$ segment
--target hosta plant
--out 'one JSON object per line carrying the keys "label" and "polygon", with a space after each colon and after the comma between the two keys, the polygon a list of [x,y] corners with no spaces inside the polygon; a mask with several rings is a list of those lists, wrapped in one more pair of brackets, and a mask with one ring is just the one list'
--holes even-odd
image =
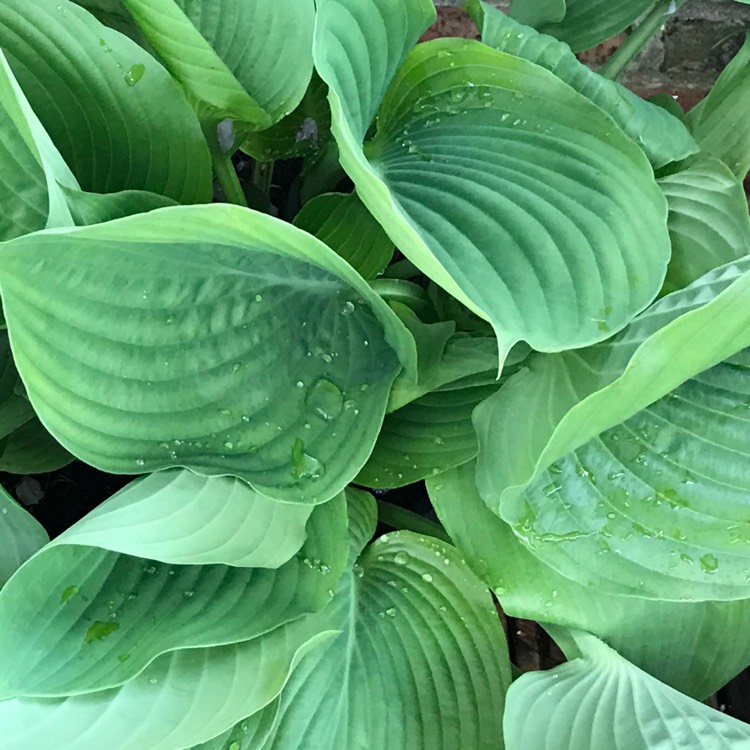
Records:
{"label": "hosta plant", "polygon": [[[0,750],[498,750],[750,749],[750,727],[700,702],[750,664],[750,222],[742,181],[750,168],[750,42],[743,45],[705,100],[686,116],[673,102],[643,100],[614,80],[679,2],[598,3],[585,0],[513,0],[509,16],[482,2],[467,3],[483,39],[418,41],[436,15],[430,0],[0,0],[0,296],[0,470],[18,474],[53,473],[73,461],[132,481],[53,538],[8,492],[0,492]],[[501,613],[540,622],[569,660],[555,669],[521,675],[511,669]],[[643,17],[600,73],[574,57]]]}

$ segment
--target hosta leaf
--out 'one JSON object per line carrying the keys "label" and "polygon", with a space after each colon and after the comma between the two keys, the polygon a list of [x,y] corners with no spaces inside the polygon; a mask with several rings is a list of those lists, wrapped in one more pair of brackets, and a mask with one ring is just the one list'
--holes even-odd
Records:
{"label": "hosta leaf", "polygon": [[20,378],[12,357],[7,331],[0,331],[0,438],[6,437],[34,417],[34,411],[21,389]]}
{"label": "hosta leaf", "polygon": [[745,125],[750,115],[750,37],[748,35],[743,46],[719,77],[709,94],[688,115],[688,123],[692,133],[700,145],[703,154],[717,157],[726,163],[732,171],[740,180],[744,179],[750,169],[750,133]]}
{"label": "hosta leaf", "polygon": [[[486,590],[464,565],[452,547],[405,531],[382,537],[366,549],[340,583],[321,619],[340,634],[304,658],[281,694],[280,705],[268,709],[277,714],[273,732],[261,747],[266,750],[308,747],[323,750],[343,748],[368,748],[372,750],[436,750],[462,748],[481,750],[498,747],[504,694],[511,678],[502,629]],[[369,497],[360,524],[365,532],[363,542],[374,531],[374,504]]]}
{"label": "hosta leaf", "polygon": [[49,541],[47,534],[37,521],[7,494],[4,490],[0,489],[0,587],[4,586],[7,581],[23,563],[45,544]]}
{"label": "hosta leaf", "polygon": [[424,30],[434,21],[437,12],[430,0],[318,0],[313,49],[313,56],[316,70],[329,87],[329,98],[333,112],[333,131],[341,149],[343,139],[348,145],[361,144],[397,69]]}
{"label": "hosta leaf", "polygon": [[750,663],[750,643],[744,638],[729,650],[725,645],[745,629],[750,612],[750,599],[728,602],[668,602],[608,594],[595,587],[588,587],[567,578],[543,563],[524,547],[508,525],[489,510],[479,496],[474,483],[474,462],[469,463],[427,481],[431,501],[443,525],[467,562],[494,590],[508,615],[587,631],[597,635],[631,662],[673,687],[700,699],[712,694]]}
{"label": "hosta leaf", "polygon": [[484,385],[442,389],[432,392],[387,415],[372,454],[355,481],[368,487],[401,487],[438,474],[445,470],[465,463],[477,455],[478,443],[470,416],[475,406],[498,389],[497,382]]}
{"label": "hosta leaf", "polygon": [[180,89],[161,66],[149,54],[125,36],[106,27],[80,7],[66,0],[4,0],[0,7],[0,44],[31,106],[84,190],[95,192],[112,192],[127,189],[150,190],[186,203],[210,200],[210,157],[198,122]]}
{"label": "hosta leaf", "polygon": [[335,134],[340,147],[342,164],[356,184],[359,196],[398,246],[422,271],[493,325],[499,341],[501,362],[513,345],[522,339],[538,350],[555,351],[601,341],[620,329],[654,298],[663,280],[669,253],[665,203],[644,153],[600,109],[543,68],[472,41],[444,39],[418,45],[402,65],[380,108],[376,138],[363,151],[360,122],[351,114],[357,101],[353,92],[325,71],[331,67],[341,81],[353,76],[353,60],[342,53],[343,36],[336,47],[316,47],[318,71],[329,84]]}
{"label": "hosta leaf", "polygon": [[[545,23],[562,21],[566,13],[566,0],[511,0],[510,8],[508,12],[509,16],[524,24],[535,26]],[[490,6],[483,4],[486,20]]]}
{"label": "hosta leaf", "polygon": [[50,434],[41,423],[38,418],[34,416],[8,436],[0,449],[0,471],[18,474],[28,474],[52,472],[72,462],[75,458],[59,444]]}
{"label": "hosta leaf", "polygon": [[35,114],[19,85],[2,50],[0,50],[0,130],[3,136],[3,146],[0,152],[0,164],[4,165],[0,197],[3,201],[4,209],[0,225],[0,239],[5,240],[45,227],[68,226],[73,223],[63,195],[63,186],[77,188],[76,181]]}
{"label": "hosta leaf", "polygon": [[101,223],[108,221],[154,210],[160,208],[177,205],[175,201],[164,196],[144,191],[131,190],[105,194],[89,193],[77,190],[65,190],[66,199],[76,225],[85,225]]}
{"label": "hosta leaf", "polygon": [[[315,509],[307,528],[307,539],[295,557],[276,569],[201,564],[208,556],[197,540],[185,543],[185,524],[175,523],[175,539],[157,539],[153,545],[169,562],[146,560],[106,548],[115,534],[107,528],[106,510],[98,515],[87,534],[85,520],[48,545],[22,567],[0,593],[0,651],[3,667],[0,684],[0,697],[59,697],[115,687],[133,678],[159,655],[179,649],[224,645],[250,640],[324,606],[344,567],[347,551],[345,507],[341,496]],[[120,550],[142,551],[144,544],[140,535],[141,527],[166,523],[152,512],[142,512],[146,520],[115,540]],[[235,480],[215,478],[210,483],[253,499],[253,491]],[[231,513],[221,517],[217,539],[230,540],[233,532]],[[246,556],[250,562],[254,544],[267,547],[271,540],[260,534],[247,541]],[[162,499],[158,491],[144,502],[138,483],[133,486],[133,503],[157,503]],[[121,502],[114,502],[115,518],[125,515]],[[279,527],[267,529],[279,540]],[[210,542],[210,532],[198,535]],[[229,500],[239,505],[239,496]]]}
{"label": "hosta leaf", "polygon": [[664,109],[641,98],[620,84],[603,77],[578,61],[568,45],[515,21],[498,9],[485,3],[484,25],[482,31],[482,41],[498,50],[527,59],[547,69],[607,112],[624,131],[643,148],[655,168],[682,159],[698,150],[698,146],[683,123]]}
{"label": "hosta leaf", "polygon": [[295,225],[317,237],[333,249],[366,279],[374,279],[387,265],[393,255],[394,247],[392,241],[359,199],[355,193],[349,194],[330,193],[318,196],[307,202],[294,219]]}
{"label": "hosta leaf", "polygon": [[645,748],[679,748],[683,750],[703,750],[707,748],[750,749],[750,726],[688,698],[636,668],[603,643],[592,636],[581,633],[575,638],[584,656],[549,671],[525,674],[513,683],[508,693],[508,703],[504,723],[504,732],[508,747],[530,750],[546,750],[553,747],[557,750],[641,750]]}
{"label": "hosta leaf", "polygon": [[674,600],[738,599],[750,597],[750,523],[748,519],[750,484],[746,469],[750,456],[750,348],[697,376],[617,426],[606,431],[553,464],[525,489],[518,514],[507,513],[505,517],[536,555],[568,577],[604,590]]}
{"label": "hosta leaf", "polygon": [[[653,5],[653,0],[632,0],[613,2],[609,0],[566,0],[566,14],[558,23],[546,22],[538,26],[539,30],[565,42],[576,52],[591,48],[608,39],[626,28]],[[530,6],[536,0],[525,0]]]}
{"label": "hosta leaf", "polygon": [[14,355],[31,401],[45,426],[74,455],[103,470],[119,473],[138,473],[179,465],[207,474],[235,474],[265,494],[295,502],[323,502],[341,490],[356,474],[372,450],[392,382],[401,366],[397,357],[413,368],[410,336],[390,310],[354,270],[322,243],[283,222],[235,206],[172,207],[100,225],[18,238],[0,250],[1,288]]}
{"label": "hosta leaf", "polygon": [[292,112],[268,129],[247,134],[240,146],[241,150],[257,160],[265,162],[296,157],[314,158],[321,153],[330,140],[330,109],[327,98],[327,87],[317,74],[313,74],[309,86],[300,103]]}
{"label": "hosta leaf", "polygon": [[666,292],[682,288],[712,269],[736,259],[750,252],[750,218],[743,186],[725,165],[716,159],[699,161],[682,170],[659,180],[660,186],[666,195],[669,206],[669,227],[672,244],[672,255],[665,283]]}
{"label": "hosta leaf", "polygon": [[195,565],[222,564],[240,567],[277,568],[290,560],[302,547],[306,537],[305,529],[313,507],[274,501],[255,492],[239,480],[226,477],[206,478],[184,470],[168,470],[150,475],[129,485],[94,510],[59,538],[58,542],[99,547],[124,554],[176,564]]}
{"label": "hosta leaf", "polygon": [[90,694],[59,698],[13,699],[0,702],[0,723],[3,728],[3,750],[24,750],[30,747],[53,747],[57,750],[143,750],[179,750],[216,734],[248,714],[260,710],[278,694],[298,660],[309,650],[319,646],[325,636],[311,636],[315,631],[307,620],[298,620],[251,641],[227,646],[181,650],[160,656],[141,673],[123,686]]}
{"label": "hosta leaf", "polygon": [[555,355],[531,354],[521,372],[513,376],[501,390],[478,407],[474,418],[481,444],[476,479],[484,501],[503,516],[521,513],[518,497],[524,486],[551,464],[603,432],[620,424],[691,378],[750,345],[750,308],[746,302],[750,287],[750,256],[704,275],[691,286],[660,299],[615,338],[594,347]]}

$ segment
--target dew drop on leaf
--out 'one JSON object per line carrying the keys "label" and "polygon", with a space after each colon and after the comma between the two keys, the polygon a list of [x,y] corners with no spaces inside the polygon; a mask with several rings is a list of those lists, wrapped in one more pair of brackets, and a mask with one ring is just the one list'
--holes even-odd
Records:
{"label": "dew drop on leaf", "polygon": [[100,641],[119,629],[119,624],[112,622],[107,622],[95,621],[88,629],[84,637],[84,642],[89,645],[95,641]]}
{"label": "dew drop on leaf", "polygon": [[719,562],[715,555],[708,553],[699,558],[699,564],[704,573],[711,574],[715,573],[719,566]]}
{"label": "dew drop on leaf", "polygon": [[341,414],[344,403],[344,396],[341,390],[332,382],[324,378],[319,378],[312,386],[308,392],[305,400],[306,406],[314,411],[323,420],[329,422],[334,420]]}
{"label": "dew drop on leaf", "polygon": [[421,577],[423,581],[427,583],[431,583],[433,579],[430,573],[423,573]]}
{"label": "dew drop on leaf", "polygon": [[136,85],[143,77],[146,71],[145,66],[139,63],[131,66],[124,76],[125,82],[131,87]]}
{"label": "dew drop on leaf", "polygon": [[61,603],[65,603],[74,596],[79,593],[79,585],[70,585],[64,589],[61,595],[60,600]]}
{"label": "dew drop on leaf", "polygon": [[403,552],[398,552],[394,557],[394,562],[398,565],[407,565],[409,561],[409,557],[407,553]]}

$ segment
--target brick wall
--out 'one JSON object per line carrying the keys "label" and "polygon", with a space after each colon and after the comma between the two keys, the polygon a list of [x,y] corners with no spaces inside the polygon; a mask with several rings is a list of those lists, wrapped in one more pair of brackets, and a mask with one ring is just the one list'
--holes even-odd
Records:
{"label": "brick wall", "polygon": [[[697,102],[710,87],[718,74],[741,46],[746,31],[750,31],[750,6],[733,0],[690,0],[668,19],[660,36],[654,40],[631,65],[622,82],[645,96],[660,92],[677,95],[684,107],[688,108]],[[464,12],[457,7],[462,0],[435,0],[440,15],[431,35],[455,35],[472,37],[477,31]],[[621,39],[615,38],[600,48],[584,54],[583,59],[594,67],[605,59],[608,52],[615,48]],[[499,7],[508,7],[506,0],[493,0]]]}

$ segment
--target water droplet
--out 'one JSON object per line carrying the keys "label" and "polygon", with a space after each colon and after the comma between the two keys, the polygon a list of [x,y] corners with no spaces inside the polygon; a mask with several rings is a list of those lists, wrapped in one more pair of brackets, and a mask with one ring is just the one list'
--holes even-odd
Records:
{"label": "water droplet", "polygon": [[363,578],[364,576],[364,571],[361,565],[357,564],[356,563],[353,567],[353,571],[356,577],[359,578]]}
{"label": "water droplet", "polygon": [[297,381],[295,385],[296,385],[297,388],[304,388],[304,382],[302,381]]}
{"label": "water droplet", "polygon": [[386,613],[389,617],[393,618],[396,616],[397,612],[395,608],[391,607],[391,608],[386,609]]}
{"label": "water droplet", "polygon": [[61,595],[60,599],[60,603],[65,603],[74,596],[79,593],[79,585],[70,585],[64,589]]}
{"label": "water droplet", "polygon": [[119,662],[123,663],[129,659],[131,655],[129,654],[119,654],[117,658]]}
{"label": "water droplet", "polygon": [[340,389],[333,383],[325,378],[319,378],[312,386],[308,392],[305,399],[306,406],[314,411],[319,417],[325,421],[330,422],[336,419],[341,413],[343,409],[344,399],[344,395]]}
{"label": "water droplet", "polygon": [[407,565],[409,561],[409,557],[407,553],[403,552],[398,552],[394,557],[394,561],[398,565]]}
{"label": "water droplet", "polygon": [[545,495],[550,496],[558,492],[562,489],[562,485],[557,482],[551,482],[544,487],[543,491]]}
{"label": "water droplet", "polygon": [[84,636],[84,643],[89,644],[93,643],[95,641],[100,641],[119,629],[119,624],[111,622],[105,622],[97,621],[90,626]]}
{"label": "water droplet", "polygon": [[138,458],[140,459],[136,459],[135,463],[139,466],[144,466],[145,464],[145,463],[144,459],[142,459]]}
{"label": "water droplet", "polygon": [[423,581],[427,583],[431,583],[433,579],[430,573],[423,573],[421,577]]}
{"label": "water droplet", "polygon": [[443,559],[443,563],[445,566],[449,566],[450,564],[450,560],[447,556]]}
{"label": "water droplet", "polygon": [[324,465],[316,458],[308,454],[304,450],[304,443],[301,439],[297,438],[294,443],[291,456],[292,466],[292,477],[295,479],[316,479],[322,477],[325,472]]}
{"label": "water droplet", "polygon": [[150,678],[149,681],[149,683],[153,685],[153,684],[157,684],[158,681],[157,678]]}
{"label": "water droplet", "polygon": [[699,558],[699,563],[701,568],[705,573],[710,574],[715,573],[719,566],[719,562],[715,555],[708,553]]}
{"label": "water droplet", "polygon": [[349,300],[347,300],[344,305],[343,310],[342,308],[341,314],[345,316],[350,314],[355,311],[355,306],[353,302]]}
{"label": "water droplet", "polygon": [[254,298],[256,302],[262,302],[263,298],[261,294],[256,294]]}
{"label": "water droplet", "polygon": [[136,85],[143,77],[146,71],[145,66],[139,63],[131,66],[124,76],[125,82],[131,87]]}

